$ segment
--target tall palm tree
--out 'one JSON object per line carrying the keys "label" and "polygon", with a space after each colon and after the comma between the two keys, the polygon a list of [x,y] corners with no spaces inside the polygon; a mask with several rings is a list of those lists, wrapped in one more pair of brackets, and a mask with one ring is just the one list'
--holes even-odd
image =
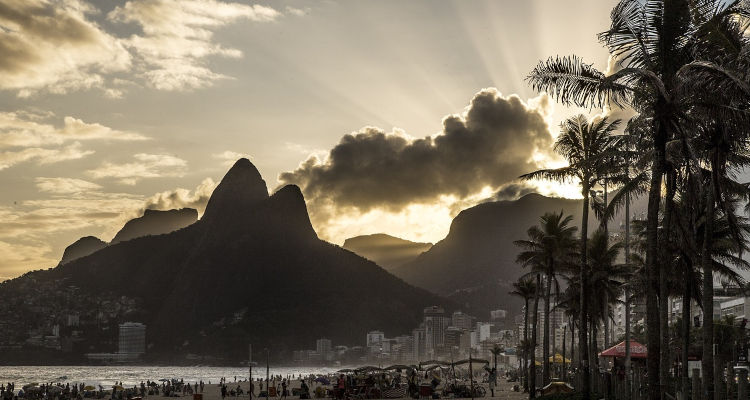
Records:
{"label": "tall palm tree", "polygon": [[[591,273],[590,280],[590,298],[608,299],[612,303],[621,296],[623,284],[631,278],[627,267],[616,262],[622,248],[622,243],[618,242],[610,243],[607,232],[599,228],[591,237],[588,249]],[[603,322],[611,318],[609,304],[591,302],[590,307],[591,318],[594,323]]]}
{"label": "tall palm tree", "polygon": [[527,369],[529,357],[528,351],[529,303],[535,295],[537,291],[537,287],[535,283],[532,279],[526,279],[522,278],[512,284],[514,289],[510,294],[520,297],[524,300],[524,333],[522,353],[523,358],[522,369],[523,383],[524,391],[528,391],[528,378],[526,369]]}
{"label": "tall palm tree", "polygon": [[565,216],[562,210],[558,213],[545,213],[540,219],[540,225],[530,227],[527,231],[528,239],[515,241],[514,244],[522,249],[516,260],[525,267],[532,267],[529,275],[542,274],[546,276],[546,283],[544,287],[544,326],[543,349],[543,385],[548,384],[550,379],[549,347],[551,290],[555,276],[559,269],[566,267],[573,257],[576,242],[574,235],[577,229],[569,225],[573,218],[569,215]]}
{"label": "tall palm tree", "polygon": [[497,344],[495,344],[490,350],[490,352],[493,356],[493,366],[496,372],[497,368],[497,356],[501,354],[504,350],[505,349],[501,346]]}
{"label": "tall palm tree", "polygon": [[[687,0],[621,0],[611,13],[612,22],[610,28],[598,37],[609,48],[610,54],[618,58],[623,68],[608,76],[576,57],[551,58],[537,66],[527,78],[535,89],[548,92],[564,103],[575,103],[582,106],[631,105],[638,111],[649,113],[652,126],[651,132],[652,164],[648,198],[646,271],[649,283],[646,292],[649,357],[647,361],[650,399],[659,399],[664,391],[664,382],[660,381],[660,355],[659,308],[657,302],[657,293],[659,289],[658,242],[659,215],[661,199],[662,178],[667,169],[666,147],[668,141],[679,136],[678,128],[691,96],[684,96],[683,83],[691,81],[691,69],[718,71],[722,70],[713,60],[696,60],[695,47],[700,38],[710,38],[709,33],[718,30],[717,19],[732,14],[741,15],[746,11],[740,1],[705,0],[698,2]],[[712,373],[707,378],[707,394],[712,395]],[[584,391],[588,394],[588,385]]]}
{"label": "tall palm tree", "polygon": [[[580,267],[579,272],[581,284],[580,299],[581,310],[579,327],[583,328],[587,326],[588,299],[585,295],[588,289],[587,236],[590,192],[599,178],[610,174],[614,168],[612,163],[614,159],[613,154],[616,150],[616,141],[613,134],[621,122],[617,120],[611,122],[605,118],[589,122],[585,115],[578,115],[564,121],[561,126],[561,132],[554,145],[554,150],[568,160],[568,166],[556,169],[545,169],[522,175],[522,179],[547,179],[557,181],[567,181],[576,179],[580,182],[583,199],[580,244]],[[583,380],[584,390],[587,394],[590,389],[590,358],[587,346],[587,329],[579,329],[579,340],[580,368],[583,374]]]}

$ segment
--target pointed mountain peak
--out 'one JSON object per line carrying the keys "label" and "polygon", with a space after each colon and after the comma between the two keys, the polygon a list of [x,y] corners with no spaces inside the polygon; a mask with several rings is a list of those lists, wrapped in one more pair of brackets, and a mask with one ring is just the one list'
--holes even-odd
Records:
{"label": "pointed mountain peak", "polygon": [[286,232],[293,233],[309,238],[317,238],[317,235],[312,226],[302,192],[297,185],[286,185],[273,194],[269,200],[268,205],[270,214],[275,217],[276,223],[283,227]]}
{"label": "pointed mountain peak", "polygon": [[246,158],[241,158],[233,165],[223,178],[221,182],[215,189],[210,198],[203,216],[203,220],[209,220],[223,214],[232,215],[238,211],[254,205],[268,198],[268,190],[265,182],[256,167]]}

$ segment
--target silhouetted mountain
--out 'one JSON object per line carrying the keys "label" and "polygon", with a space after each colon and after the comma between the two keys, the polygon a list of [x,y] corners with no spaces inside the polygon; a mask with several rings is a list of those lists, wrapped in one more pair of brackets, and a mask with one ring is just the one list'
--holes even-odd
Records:
{"label": "silhouetted mountain", "polygon": [[316,338],[327,337],[340,344],[361,344],[367,332],[374,329],[384,330],[389,336],[410,332],[421,320],[424,307],[437,304],[452,308],[447,300],[412,286],[386,272],[374,263],[332,244],[319,240],[311,225],[301,191],[295,186],[286,186],[269,196],[259,173],[247,159],[241,159],[233,166],[213,193],[203,218],[190,226],[164,235],[142,237],[109,246],[85,258],[76,260],[51,270],[33,274],[36,283],[48,279],[68,282],[91,296],[106,294],[133,298],[138,308],[127,319],[147,323],[147,339],[151,356],[165,361],[169,355],[202,354],[237,360],[247,359],[244,350],[250,342],[256,348],[270,347],[272,354],[290,356],[291,350],[310,347]]}
{"label": "silhouetted mountain", "polygon": [[119,232],[115,235],[110,244],[114,244],[140,237],[150,235],[158,235],[168,233],[183,228],[196,222],[198,218],[198,214],[197,210],[190,208],[170,210],[165,211],[146,209],[143,216],[128,221]]}
{"label": "silhouetted mountain", "polygon": [[[397,276],[414,285],[445,296],[462,306],[464,310],[480,318],[487,318],[489,310],[504,309],[513,314],[520,312],[523,301],[507,293],[511,290],[511,284],[526,272],[515,260],[519,249],[512,243],[516,240],[528,238],[526,232],[528,228],[539,223],[540,216],[547,212],[563,212],[573,216],[572,224],[580,228],[582,200],[546,197],[535,193],[526,195],[517,200],[486,202],[462,211],[454,218],[448,235],[414,260],[392,271]],[[624,216],[622,209],[610,222],[610,233],[619,233]],[[645,196],[632,202],[631,212],[634,219],[638,212],[645,209]],[[589,232],[593,232],[600,224],[593,213],[589,213]]]}
{"label": "silhouetted mountain", "polygon": [[481,318],[491,309],[505,309],[512,313],[520,311],[521,302],[506,293],[510,290],[510,284],[523,274],[524,270],[515,261],[518,250],[512,242],[526,237],[526,230],[539,222],[539,218],[544,212],[564,210],[565,214],[573,214],[576,225],[580,224],[581,200],[546,197],[538,194],[529,194],[513,201],[500,201],[483,203],[462,211],[454,218],[447,236],[414,260],[393,271],[395,275],[416,286],[425,288],[433,292],[448,296],[461,305],[471,305],[469,311]]}
{"label": "silhouetted mountain", "polygon": [[75,242],[67,247],[66,248],[61,259],[60,264],[64,264],[74,260],[91,254],[107,246],[107,243],[93,236],[87,236],[79,239]]}
{"label": "silhouetted mountain", "polygon": [[428,250],[433,244],[427,243],[414,242],[391,236],[383,233],[378,234],[364,235],[346,239],[343,245],[344,248],[375,262],[386,270],[390,271],[414,259],[420,254]]}

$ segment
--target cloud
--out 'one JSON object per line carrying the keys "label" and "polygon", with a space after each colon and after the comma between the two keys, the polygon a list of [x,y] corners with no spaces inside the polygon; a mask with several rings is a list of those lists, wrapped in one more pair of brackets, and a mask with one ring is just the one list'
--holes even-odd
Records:
{"label": "cloud", "polygon": [[485,187],[497,188],[514,180],[520,175],[537,168],[551,150],[553,141],[546,120],[550,111],[549,97],[544,95],[525,103],[515,95],[504,97],[494,89],[485,89],[476,94],[463,114],[447,116],[443,121],[443,131],[434,136],[414,140],[398,129],[388,133],[377,128],[367,127],[346,136],[331,150],[324,161],[314,156],[304,162],[294,171],[281,174],[279,179],[282,184],[294,183],[301,187],[307,199],[314,205],[334,204],[338,207],[349,207],[365,212],[378,207],[396,212],[413,203],[429,203],[443,195],[462,199],[482,191]]}
{"label": "cloud", "polygon": [[286,13],[292,15],[300,17],[306,15],[310,12],[310,8],[306,8],[302,9],[289,6],[288,5],[285,9]]}
{"label": "cloud", "polygon": [[24,147],[58,145],[68,141],[106,140],[123,141],[137,141],[146,140],[150,138],[134,132],[116,130],[98,123],[87,123],[82,120],[69,116],[64,117],[62,127],[57,127],[50,123],[40,122],[50,117],[19,111],[14,112],[0,112],[0,148],[7,147]]}
{"label": "cloud", "polygon": [[226,166],[230,166],[235,163],[238,159],[243,158],[251,159],[252,158],[249,154],[243,153],[228,150],[220,153],[212,154],[212,157],[216,159],[222,160],[222,164]]}
{"label": "cloud", "polygon": [[28,96],[41,89],[45,89],[53,93],[65,93],[70,90],[103,86],[103,74],[127,70],[131,64],[131,56],[118,39],[107,33],[95,23],[87,19],[87,15],[93,14],[97,11],[82,1],[72,0],[51,1],[41,0],[0,0],[0,89],[19,90],[19,95]]}
{"label": "cloud", "polygon": [[262,22],[274,21],[282,14],[271,7],[209,0],[133,0],[115,8],[106,17],[111,21],[135,25],[141,33],[120,37],[108,31],[91,19],[101,13],[98,9],[81,0],[0,0],[0,89],[16,90],[19,97],[28,97],[43,91],[60,94],[83,89],[100,88],[105,98],[121,98],[125,90],[117,84],[121,76],[131,73],[152,87],[162,90],[183,90],[207,87],[217,80],[227,77],[207,67],[209,57],[216,56],[237,58],[243,56],[239,50],[224,47],[213,41],[214,30],[239,20]]}
{"label": "cloud", "polygon": [[133,35],[123,41],[124,45],[133,52],[140,73],[152,87],[162,90],[189,90],[210,86],[214,81],[227,77],[209,69],[206,65],[206,57],[213,56],[237,58],[242,56],[241,50],[226,48],[212,41],[215,29],[242,19],[259,22],[268,22],[276,20],[281,14],[273,8],[259,5],[248,5],[237,3],[228,3],[212,0],[132,0],[116,8],[107,15],[110,20],[125,23],[132,23],[141,27],[143,33]]}
{"label": "cloud", "polygon": [[96,236],[108,241],[130,219],[141,216],[145,209],[169,209],[191,207],[202,213],[216,184],[211,178],[206,178],[192,191],[180,188],[157,193],[148,197],[136,194],[104,192],[101,186],[81,179],[62,177],[52,178],[40,177],[35,179],[36,186],[45,198],[21,201],[10,206],[0,206],[0,260],[0,281],[17,276],[31,269],[44,268],[56,265],[65,247],[76,240],[82,234]]}
{"label": "cloud", "polygon": [[71,178],[59,178],[38,177],[34,180],[39,191],[56,194],[73,194],[82,193],[100,190],[102,187],[95,183],[79,179]]}
{"label": "cloud", "polygon": [[0,152],[0,170],[6,169],[23,162],[31,161],[35,161],[40,165],[55,163],[63,161],[79,159],[83,158],[94,153],[92,150],[82,150],[79,141],[67,146],[55,149],[50,149],[34,147],[16,151],[10,151]]}
{"label": "cloud", "polygon": [[4,241],[0,241],[0,257],[3,261],[3,267],[0,271],[0,282],[22,274],[30,270],[44,268],[54,265],[57,261],[49,256],[52,250],[50,246],[42,242],[28,243],[24,244],[16,243],[9,243]]}
{"label": "cloud", "polygon": [[497,191],[495,195],[491,200],[495,201],[498,200],[515,200],[528,194],[533,193],[539,193],[539,188],[532,184],[528,182],[512,182],[507,184],[500,187]]}
{"label": "cloud", "polygon": [[134,155],[135,162],[120,164],[105,162],[100,167],[86,171],[89,175],[96,179],[107,178],[117,178],[120,183],[128,185],[134,185],[138,180],[146,178],[173,177],[179,177],[183,176],[187,167],[187,161],[183,159],[167,154],[150,154],[140,153]]}
{"label": "cloud", "polygon": [[143,209],[147,209],[166,210],[184,208],[192,208],[196,209],[202,214],[214,189],[218,184],[210,178],[205,178],[191,193],[188,189],[179,188],[172,190],[157,193],[145,200]]}

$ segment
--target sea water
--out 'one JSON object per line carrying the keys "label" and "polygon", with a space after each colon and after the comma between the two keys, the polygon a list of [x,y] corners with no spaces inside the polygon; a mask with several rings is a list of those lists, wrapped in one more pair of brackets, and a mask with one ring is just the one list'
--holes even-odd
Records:
{"label": "sea water", "polygon": [[[107,389],[120,380],[126,387],[136,385],[147,380],[156,381],[160,379],[182,379],[186,382],[194,383],[202,380],[205,383],[218,383],[222,376],[229,383],[247,379],[249,371],[247,367],[208,367],[198,366],[194,367],[138,366],[0,366],[0,383],[14,382],[17,388],[30,383],[83,383],[94,386],[101,385]],[[271,375],[291,376],[317,374],[328,375],[344,367],[329,368],[325,367],[275,367],[271,366],[269,371]],[[266,378],[266,366],[253,367],[253,379]]]}

